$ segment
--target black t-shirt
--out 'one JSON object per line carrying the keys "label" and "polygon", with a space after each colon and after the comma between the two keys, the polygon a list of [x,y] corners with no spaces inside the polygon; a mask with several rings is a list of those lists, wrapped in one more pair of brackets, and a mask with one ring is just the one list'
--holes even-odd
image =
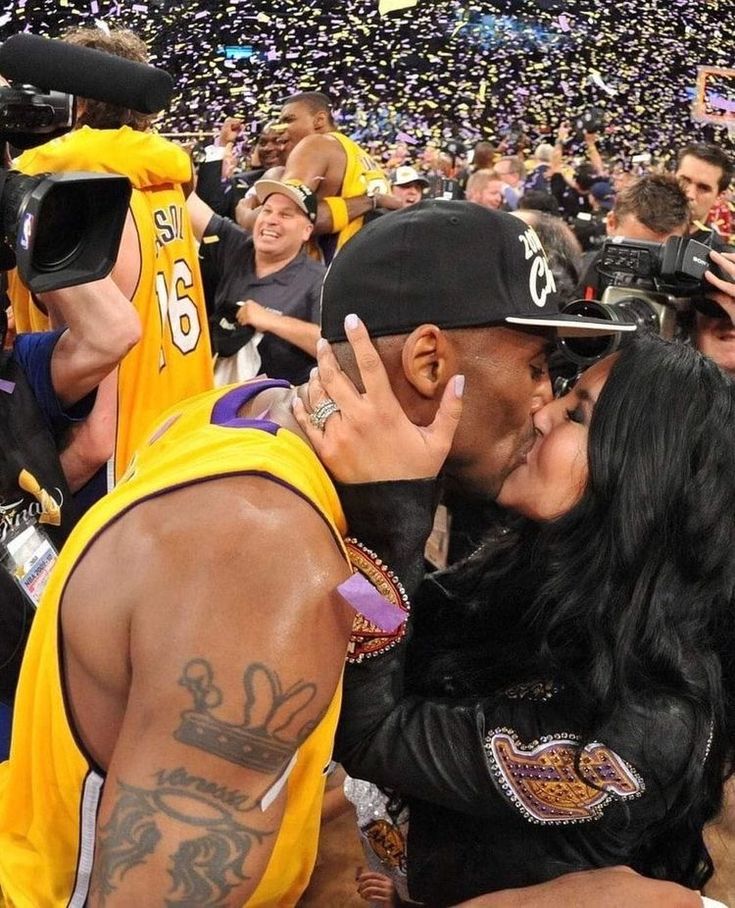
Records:
{"label": "black t-shirt", "polygon": [[[302,251],[289,264],[279,271],[259,279],[255,272],[255,252],[251,234],[230,220],[214,215],[207,227],[204,237],[218,237],[217,241],[207,243],[208,255],[220,274],[215,297],[215,312],[212,320],[216,325],[223,315],[231,316],[232,304],[251,299],[268,308],[276,310],[287,316],[318,324],[320,316],[320,291],[325,269],[322,264],[310,258]],[[285,379],[296,384],[306,380],[315,363],[312,357],[297,347],[271,334],[266,334],[258,346],[263,371],[271,377]],[[244,345],[250,338],[253,332],[248,328],[238,329],[238,336]],[[231,347],[226,351],[215,351],[230,356],[234,351]]]}

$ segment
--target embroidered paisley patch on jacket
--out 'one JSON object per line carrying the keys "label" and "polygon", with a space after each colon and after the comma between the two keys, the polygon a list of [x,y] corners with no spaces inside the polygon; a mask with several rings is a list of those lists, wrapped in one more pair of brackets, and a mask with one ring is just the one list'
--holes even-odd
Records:
{"label": "embroidered paisley patch on jacket", "polygon": [[578,737],[564,733],[556,736],[545,736],[528,744],[522,743],[513,730],[498,729],[487,735],[485,745],[490,767],[506,797],[515,805],[529,822],[536,824],[568,824],[600,819],[605,806],[616,800],[639,797],[645,790],[644,782],[637,771],[606,745],[596,742],[589,744],[582,750],[579,760],[579,773],[575,767]]}

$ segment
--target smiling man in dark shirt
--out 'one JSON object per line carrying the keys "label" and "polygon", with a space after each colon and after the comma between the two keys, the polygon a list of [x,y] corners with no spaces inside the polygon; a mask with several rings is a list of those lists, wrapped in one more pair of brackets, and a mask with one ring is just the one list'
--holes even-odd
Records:
{"label": "smiling man in dark shirt", "polygon": [[303,245],[311,236],[316,215],[316,198],[308,188],[297,183],[285,183],[262,179],[255,185],[261,207],[251,232],[216,214],[194,193],[188,198],[188,206],[197,239],[209,246],[209,257],[219,272],[212,326],[214,351],[223,357],[233,356],[259,331],[264,335],[258,346],[262,373],[296,383],[304,381],[313,365],[319,331],[319,296],[325,266],[307,256]]}

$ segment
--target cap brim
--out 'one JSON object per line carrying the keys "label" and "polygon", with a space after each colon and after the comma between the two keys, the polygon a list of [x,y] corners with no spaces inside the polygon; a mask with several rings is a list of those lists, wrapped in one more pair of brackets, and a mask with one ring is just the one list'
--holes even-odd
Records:
{"label": "cap brim", "polygon": [[393,182],[393,186],[397,186],[398,187],[411,185],[416,183],[420,183],[427,188],[429,185],[429,180],[424,177],[418,177],[415,179],[408,180],[402,183]]}
{"label": "cap brim", "polygon": [[567,337],[582,336],[592,334],[601,335],[619,333],[630,333],[637,329],[637,325],[614,323],[601,319],[593,319],[572,315],[555,314],[545,317],[541,316],[531,317],[508,316],[503,320],[508,323],[556,329],[559,336]]}
{"label": "cap brim", "polygon": [[298,192],[287,185],[276,180],[266,179],[256,181],[254,187],[258,201],[263,204],[269,196],[275,193],[283,195],[287,197],[294,202],[301,211],[310,219],[310,214]]}

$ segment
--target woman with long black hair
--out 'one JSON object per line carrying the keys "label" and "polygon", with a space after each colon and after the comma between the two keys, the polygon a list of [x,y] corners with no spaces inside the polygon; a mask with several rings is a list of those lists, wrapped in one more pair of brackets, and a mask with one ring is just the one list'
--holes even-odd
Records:
{"label": "woman with long black hair", "polygon": [[[367,779],[392,792],[395,811],[408,807],[408,887],[411,898],[432,905],[449,905],[485,892],[540,883],[573,871],[626,864],[646,876],[700,889],[713,870],[701,833],[721,808],[724,783],[733,771],[735,719],[735,384],[713,363],[689,347],[648,336],[588,369],[567,396],[550,402],[534,416],[537,440],[525,461],[505,480],[498,501],[521,517],[466,562],[427,579],[413,597],[412,638],[347,668],[343,717],[336,752],[351,776]],[[350,514],[352,533],[369,541],[370,513]],[[407,528],[397,515],[394,532],[405,553]],[[380,554],[391,565],[389,539],[382,525]],[[393,437],[395,451],[408,451]]]}

